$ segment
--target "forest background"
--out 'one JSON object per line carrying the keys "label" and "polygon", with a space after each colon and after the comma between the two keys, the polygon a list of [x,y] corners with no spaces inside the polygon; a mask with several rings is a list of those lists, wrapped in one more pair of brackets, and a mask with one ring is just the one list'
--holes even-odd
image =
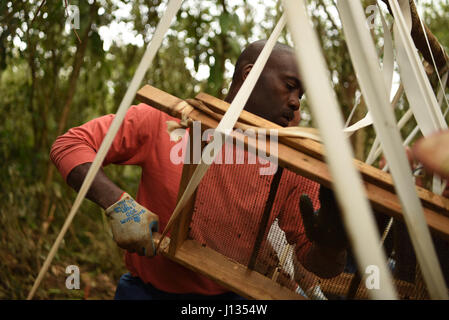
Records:
{"label": "forest background", "polygon": [[[67,2],[79,8],[80,29],[71,29],[67,22],[65,1],[19,0],[0,0],[0,109],[4,115],[0,130],[0,299],[24,299],[58,233],[76,195],[65,183],[49,159],[50,148],[57,136],[98,116],[115,113],[165,7],[166,1],[152,0],[72,0]],[[216,1],[185,0],[145,79],[148,83],[181,98],[191,98],[201,91],[223,98],[226,94],[236,60],[242,49],[252,41],[268,37],[281,14],[281,9],[275,1],[250,0]],[[101,209],[89,200],[85,200],[35,298],[40,299],[112,299],[119,276],[124,273],[123,251],[113,242],[107,221]],[[343,114],[347,119],[360,93],[333,0],[310,0],[307,6],[320,39]],[[421,17],[448,52],[449,45],[449,0],[437,1],[416,1]],[[129,166],[107,166],[105,171],[121,188],[135,195],[137,190],[140,168]],[[359,131],[351,137],[356,158],[364,160],[374,139],[374,131],[370,127]],[[67,265],[78,265],[81,271],[81,290],[68,290],[65,286]],[[380,17],[374,15],[373,35],[381,57],[383,38]],[[305,97],[302,102],[302,125],[313,126]],[[367,113],[362,98],[350,123],[360,119]],[[407,100],[402,98],[396,111],[397,120],[407,109]],[[411,120],[401,132],[405,138],[416,124]],[[292,44],[288,32],[284,31],[279,41]],[[374,2],[362,1],[365,9]],[[398,86],[399,78],[396,73],[394,88]],[[437,88],[436,77],[431,78],[433,85]],[[388,23],[393,23],[387,12]]]}

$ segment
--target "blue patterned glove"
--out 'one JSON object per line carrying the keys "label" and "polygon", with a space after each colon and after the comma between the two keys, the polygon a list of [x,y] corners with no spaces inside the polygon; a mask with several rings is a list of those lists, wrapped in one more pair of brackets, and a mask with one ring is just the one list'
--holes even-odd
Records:
{"label": "blue patterned glove", "polygon": [[153,232],[157,232],[159,221],[158,216],[148,210],[135,201],[129,194],[124,193],[118,201],[106,209],[106,214],[109,218],[111,222],[111,227],[114,239],[118,246],[132,253],[135,252],[142,256],[153,257],[156,253],[156,247],[153,240]]}

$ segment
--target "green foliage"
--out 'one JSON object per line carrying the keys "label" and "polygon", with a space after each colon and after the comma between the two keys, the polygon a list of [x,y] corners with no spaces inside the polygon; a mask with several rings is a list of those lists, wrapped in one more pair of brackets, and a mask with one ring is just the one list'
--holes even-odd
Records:
{"label": "green foliage", "polygon": [[[65,10],[61,1],[48,1],[38,10],[41,0],[0,1],[0,109],[6,114],[0,125],[0,156],[2,163],[0,174],[0,221],[3,227],[0,236],[0,298],[25,298],[69,211],[75,195],[58,174],[49,160],[49,152],[54,139],[69,128],[108,113],[115,113],[163,11],[165,1],[113,1],[67,1],[80,9],[80,29],[75,32],[65,27]],[[243,21],[223,2],[203,1],[199,7],[193,2],[185,3],[146,76],[148,82],[175,95],[185,98],[192,97],[201,90],[221,97],[230,81],[224,77],[226,60],[235,61],[241,49],[239,41],[247,42],[254,24],[250,15]],[[86,199],[37,294],[36,298],[86,298],[85,294],[98,298],[111,298],[114,293],[114,286],[120,275],[125,272],[122,252],[113,241],[104,215],[96,205]],[[124,189],[136,195],[140,169],[134,167],[108,166],[105,172]],[[91,293],[70,291],[65,288],[65,267],[71,264],[79,265],[85,276],[81,288],[93,288]],[[129,37],[113,34],[114,40],[109,44],[102,35],[102,28],[124,23],[132,35],[149,35],[139,38],[145,41],[128,43]],[[194,77],[200,68],[209,70],[210,76],[200,81]],[[194,70],[187,68],[186,57],[194,60]],[[129,14],[122,14],[119,10],[129,10]],[[245,10],[252,11],[247,3]]]}

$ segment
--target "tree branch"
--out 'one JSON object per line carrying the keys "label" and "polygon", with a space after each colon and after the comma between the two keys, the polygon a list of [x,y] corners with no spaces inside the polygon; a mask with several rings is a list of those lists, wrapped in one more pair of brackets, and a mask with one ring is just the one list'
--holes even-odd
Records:
{"label": "tree branch", "polygon": [[[432,58],[431,53],[432,51],[435,61],[436,65],[440,74],[448,70],[448,65],[449,57],[435,36],[425,24],[424,25],[425,32],[429,41],[431,52],[428,47],[425,36],[424,31],[422,28],[416,6],[413,0],[409,0],[410,7],[411,11],[412,25],[411,36],[417,49],[421,52],[425,60],[433,66]],[[388,0],[382,0],[387,6],[391,15],[392,13]]]}

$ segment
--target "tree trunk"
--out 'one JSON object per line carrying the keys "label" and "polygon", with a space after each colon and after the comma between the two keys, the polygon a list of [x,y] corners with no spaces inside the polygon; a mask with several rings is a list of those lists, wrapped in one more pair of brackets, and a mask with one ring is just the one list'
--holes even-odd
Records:
{"label": "tree trunk", "polygon": [[[421,26],[416,6],[413,0],[409,0],[411,12],[412,24],[411,36],[414,42],[416,47],[421,53],[426,61],[432,65],[433,65],[432,57],[425,38],[424,31]],[[443,47],[441,45],[438,40],[426,25],[423,22],[427,37],[429,41],[430,47],[434,57],[438,72],[443,73],[448,70],[448,64],[449,58]],[[388,0],[382,0],[388,7],[388,8],[392,15],[391,9],[389,5]]]}
{"label": "tree trunk", "polygon": [[[365,145],[367,134],[366,128],[358,130],[353,134],[352,141],[354,149],[354,154],[355,158],[361,161],[365,161]],[[363,96],[360,99],[360,104],[356,110],[354,116],[355,123],[360,120],[367,114],[367,108]]]}
{"label": "tree trunk", "polygon": [[[73,100],[74,95],[76,91],[77,83],[84,58],[87,46],[89,33],[91,30],[94,19],[97,12],[97,7],[92,4],[90,12],[90,19],[81,39],[81,43],[77,43],[77,48],[74,59],[72,71],[69,79],[67,93],[59,122],[56,136],[61,135],[64,131]],[[50,190],[50,185],[53,180],[55,166],[49,161],[47,166],[45,184],[45,194],[42,202],[43,204],[41,208],[40,217],[44,217],[48,210],[50,203],[50,196],[52,193]]]}

